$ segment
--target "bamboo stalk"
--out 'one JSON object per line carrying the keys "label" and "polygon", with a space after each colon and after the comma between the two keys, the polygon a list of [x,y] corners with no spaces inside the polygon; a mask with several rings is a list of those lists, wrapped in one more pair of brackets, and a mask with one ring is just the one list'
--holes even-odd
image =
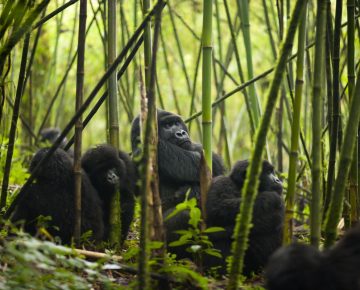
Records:
{"label": "bamboo stalk", "polygon": [[17,89],[16,94],[13,111],[9,136],[8,146],[5,164],[4,170],[4,174],[2,184],[1,196],[0,205],[0,210],[3,209],[6,205],[8,188],[10,175],[11,165],[14,150],[17,124],[20,108],[21,100],[23,93],[23,88],[26,68],[26,64],[30,38],[30,34],[27,34],[24,40],[24,42],[20,67]]}
{"label": "bamboo stalk", "polygon": [[[228,5],[227,0],[224,0],[224,6],[227,17],[227,21],[230,29],[233,49],[235,56],[238,71],[241,83],[245,83],[245,80],[240,59],[239,51],[237,45],[235,32],[231,22],[230,15],[230,11]],[[255,124],[253,113],[251,109],[249,97],[247,90],[244,89],[243,93],[245,98],[245,102],[249,118],[250,124],[251,134],[253,135],[256,127]],[[222,89],[220,85],[219,90]]]}
{"label": "bamboo stalk", "polygon": [[[110,76],[108,80],[108,88],[109,96],[108,100],[109,126],[109,132],[110,144],[117,149],[119,148],[119,125],[118,110],[117,87],[117,83],[116,72],[114,71]],[[121,239],[121,224],[120,215],[121,217],[120,208],[120,193],[117,189],[111,201],[110,214],[110,233],[109,235],[110,243],[114,245],[116,249],[120,249]],[[107,47],[108,51],[108,56],[107,60],[109,68],[116,58],[116,42],[117,44],[116,29],[117,25],[116,18],[116,0],[109,0],[107,14],[108,12],[107,26],[108,24],[108,43]]]}
{"label": "bamboo stalk", "polygon": [[304,76],[304,62],[306,38],[307,7],[304,8],[299,28],[298,41],[298,50],[296,78],[295,96],[293,108],[293,120],[291,130],[291,144],[288,177],[288,188],[286,198],[286,210],[283,235],[284,233],[283,240],[285,244],[290,244],[292,239],[293,231],[293,224],[295,200],[296,180],[296,172],[298,156],[300,129],[300,119],[302,99]]}
{"label": "bamboo stalk", "polygon": [[152,8],[135,31],[124,48],[121,52],[108,70],[104,74],[86,99],[81,107],[70,120],[54,143],[49,149],[47,153],[34,169],[33,172],[27,180],[18,194],[4,215],[4,218],[9,218],[14,209],[17,205],[24,197],[24,193],[28,188],[34,180],[37,173],[39,169],[50,157],[59,146],[63,140],[70,131],[79,117],[79,116],[83,114],[107,80],[111,73],[116,69],[119,64],[125,57],[132,44],[138,39],[144,28],[146,23],[150,20],[151,16],[159,9],[163,9],[163,6],[158,3],[152,7]]}
{"label": "bamboo stalk", "polygon": [[[59,95],[63,87],[72,68],[73,64],[74,64],[78,54],[78,51],[76,50],[63,76],[51,100],[44,117],[40,126],[37,132],[37,136],[39,136],[41,131],[45,125],[49,116],[53,106]],[[89,32],[91,27],[95,20],[96,14],[95,12],[93,19],[90,22],[86,30],[86,36]],[[99,9],[96,11],[100,11]]]}
{"label": "bamboo stalk", "polygon": [[202,68],[202,123],[203,135],[202,142],[204,151],[204,155],[207,165],[212,172],[212,118],[211,95],[211,86],[212,80],[211,76],[212,66],[212,11],[213,9],[212,4],[212,0],[205,0],[203,4],[203,21],[202,44],[203,63]]}
{"label": "bamboo stalk", "polygon": [[[74,19],[73,24],[72,31],[69,48],[69,51],[67,59],[67,67],[69,67],[71,63],[72,58],[71,58],[74,45],[75,35],[77,19],[78,19],[77,8],[77,6],[76,6]],[[65,96],[66,90],[67,78],[65,78],[61,96],[58,107],[59,108],[63,108],[63,104]],[[59,125],[59,121],[61,113],[61,110],[59,109],[56,112],[55,123],[55,127],[58,127]],[[93,14],[96,15],[96,13]]]}
{"label": "bamboo stalk", "polygon": [[[138,269],[139,273],[138,280],[138,290],[145,290],[150,289],[149,265],[148,263],[150,252],[149,244],[150,240],[150,225],[152,220],[150,218],[149,206],[152,205],[152,198],[150,186],[151,184],[151,174],[150,170],[152,169],[151,150],[149,144],[153,133],[151,130],[156,118],[156,110],[149,112],[152,108],[152,104],[148,104],[154,100],[149,100],[147,95],[144,94],[144,90],[141,90],[141,101],[142,121],[146,121],[145,128],[142,135],[143,152],[142,154],[140,172],[141,176],[140,197],[140,229],[139,252],[139,256]],[[145,25],[144,32],[144,60],[145,82],[145,93],[149,92],[150,88],[151,74],[152,45],[151,40],[151,24],[150,22]],[[150,8],[151,0],[144,0],[142,3],[143,16],[147,14]],[[146,106],[142,105],[147,98]]]}
{"label": "bamboo stalk", "polygon": [[[143,34],[139,39],[135,45],[133,49],[117,74],[117,79],[119,80],[123,75],[131,61],[133,60],[140,46],[143,42]],[[108,91],[105,91],[85,118],[83,124],[83,130],[91,120],[92,118],[96,113],[104,102],[108,96]],[[64,147],[64,150],[68,150],[72,145],[74,141],[74,136],[73,136]]]}
{"label": "bamboo stalk", "polygon": [[286,69],[286,64],[291,52],[293,44],[293,40],[295,35],[302,11],[305,5],[305,1],[298,0],[295,5],[290,22],[288,31],[280,50],[278,61],[276,65],[274,77],[272,81],[267,95],[265,111],[262,117],[254,140],[255,146],[251,154],[249,167],[247,171],[245,183],[241,193],[242,200],[239,213],[236,219],[236,223],[234,231],[234,241],[232,245],[232,252],[233,256],[231,260],[229,277],[229,281],[227,287],[228,290],[234,290],[238,288],[239,278],[243,268],[243,261],[247,247],[248,237],[250,230],[254,203],[256,198],[263,152],[266,144],[266,136],[270,126],[271,119],[276,103],[279,89],[281,85],[283,74]]}
{"label": "bamboo stalk", "polygon": [[[355,84],[355,0],[347,0],[347,13],[348,17],[347,34],[347,58],[348,80],[348,86],[349,98],[354,97],[358,97],[353,95],[354,88]],[[358,186],[358,134],[356,134],[355,145],[353,159],[350,171],[349,178],[349,193],[351,210],[350,213],[350,221],[351,225],[355,225],[359,219],[358,212],[359,205]]]}
{"label": "bamboo stalk", "polygon": [[12,49],[20,40],[31,28],[32,23],[33,23],[40,14],[46,7],[48,4],[50,0],[44,0],[38,4],[34,9],[30,11],[20,27],[18,29],[14,30],[6,41],[0,48],[0,76],[2,76],[7,56],[11,51]]}
{"label": "bamboo stalk", "polygon": [[330,247],[335,242],[337,234],[337,226],[342,214],[345,188],[349,173],[353,155],[353,150],[355,146],[356,133],[357,133],[360,116],[360,98],[356,97],[360,95],[360,66],[357,73],[357,81],[354,89],[353,96],[349,105],[349,114],[348,121],[346,125],[343,143],[341,149],[339,161],[339,168],[333,190],[332,191],[331,199],[329,209],[327,213],[325,224],[325,248]]}
{"label": "bamboo stalk", "polygon": [[322,180],[322,169],[321,136],[322,110],[323,112],[322,104],[324,80],[325,50],[326,24],[327,2],[326,0],[317,0],[316,33],[315,46],[314,69],[312,103],[312,198],[310,206],[310,234],[311,244],[316,247],[319,247],[321,232],[321,222],[322,192],[321,188]]}
{"label": "bamboo stalk", "polygon": [[[253,64],[251,44],[250,24],[249,19],[249,7],[248,0],[237,0],[236,2],[238,6],[238,10],[242,25],[242,29],[244,40],[247,64],[248,75],[248,79],[252,79],[254,77],[253,68]],[[256,91],[254,83],[249,86],[249,102],[255,126],[256,129],[259,125],[261,113],[260,104]]]}
{"label": "bamboo stalk", "polygon": [[[81,229],[81,210],[82,212],[81,203],[82,205],[81,197],[82,199],[81,192],[82,172],[81,161],[82,139],[82,115],[80,115],[75,124],[75,131],[74,154],[74,160],[75,206],[75,214],[74,237],[77,245],[80,243]],[[86,30],[87,6],[87,0],[80,0],[79,16],[78,43],[77,51],[78,51],[77,65],[76,88],[76,104],[75,109],[77,113],[83,104],[84,84],[84,74],[85,52]]]}

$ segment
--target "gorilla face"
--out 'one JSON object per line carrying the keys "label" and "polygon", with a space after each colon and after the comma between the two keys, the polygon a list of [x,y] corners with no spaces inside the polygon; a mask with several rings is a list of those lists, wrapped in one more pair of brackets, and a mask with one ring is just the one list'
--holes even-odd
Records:
{"label": "gorilla face", "polygon": [[110,146],[106,145],[100,145],[87,151],[84,155],[82,159],[82,166],[89,176],[93,184],[98,190],[101,189],[101,193],[103,194],[107,193],[111,195],[114,191],[119,183],[119,181],[123,179],[126,173],[126,167],[122,159],[119,158],[118,151],[114,148]]}
{"label": "gorilla face", "polygon": [[[188,129],[180,117],[174,114],[170,115],[159,117],[158,128],[159,139],[164,140],[162,141],[167,141],[182,148],[186,150],[192,150],[191,145],[192,143],[188,133]],[[159,111],[159,115],[161,114]]]}

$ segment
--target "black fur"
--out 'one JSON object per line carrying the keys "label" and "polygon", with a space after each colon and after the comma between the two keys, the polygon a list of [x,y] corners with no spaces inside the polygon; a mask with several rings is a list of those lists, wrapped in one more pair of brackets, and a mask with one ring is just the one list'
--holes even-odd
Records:
{"label": "black fur", "polygon": [[[260,177],[259,191],[255,202],[252,221],[253,225],[249,238],[249,246],[245,256],[244,265],[244,274],[248,275],[252,272],[259,272],[266,264],[269,257],[277,248],[281,246],[283,220],[284,216],[284,207],[282,197],[282,183],[275,175],[273,166],[268,161],[263,161],[262,170]],[[223,257],[222,259],[214,257],[205,257],[205,264],[208,268],[216,266],[221,266],[220,273],[225,273],[226,264],[225,260],[231,253],[232,238],[237,215],[240,207],[241,199],[241,192],[246,176],[246,170],[249,164],[247,160],[236,162],[229,176],[220,176],[214,179],[208,193],[206,208],[207,210],[207,220],[206,222],[208,227],[217,226],[223,227],[225,231],[211,234],[210,238],[214,245],[214,248],[221,250]]]}
{"label": "black fur", "polygon": [[[37,233],[36,220],[39,215],[48,216],[52,217],[48,231],[54,236],[59,236],[64,244],[69,244],[73,235],[75,220],[74,183],[73,162],[70,156],[66,152],[61,149],[57,149],[47,162],[41,167],[36,176],[35,181],[24,194],[24,198],[20,201],[11,217],[11,222],[16,222],[21,220],[25,221],[24,229],[33,235]],[[95,189],[84,172],[82,175],[82,222],[81,229],[82,233],[91,230],[93,239],[98,241],[102,239],[104,230],[102,219],[103,213],[102,214],[101,202]],[[48,148],[43,148],[38,151],[32,160],[30,166],[30,173],[47,153]]]}
{"label": "black fur", "polygon": [[109,239],[109,218],[111,202],[112,198],[116,191],[116,187],[119,182],[120,185],[120,199],[121,215],[122,241],[125,240],[129,230],[130,225],[133,219],[135,202],[135,196],[134,198],[136,178],[135,168],[128,154],[118,150],[111,146],[104,144],[88,150],[82,158],[82,166],[87,173],[95,188],[96,188],[103,203],[104,220],[105,230],[105,239]]}
{"label": "black fur", "polygon": [[[198,200],[200,196],[200,164],[202,148],[201,144],[192,143],[188,133],[188,129],[180,116],[174,114],[163,110],[157,110],[158,122],[158,134],[159,138],[158,145],[158,165],[160,186],[159,185],[162,202],[162,210],[165,217],[172,212],[177,204],[183,202],[187,191],[191,189],[189,197],[196,197]],[[178,238],[176,234],[172,233],[176,230],[188,228],[188,220],[187,213],[183,212],[167,221],[165,225],[167,233],[167,239],[168,243]],[[140,139],[140,135],[139,116],[133,120],[131,135],[132,147],[134,155],[138,154]],[[220,156],[213,152],[213,177],[224,173],[225,169]]]}
{"label": "black fur", "polygon": [[[49,142],[50,144],[54,144],[57,139],[60,135],[61,134],[61,130],[58,128],[49,127],[42,130],[41,129],[40,136],[40,143],[42,143],[46,145],[44,146],[48,146]],[[61,142],[59,146],[60,149],[61,147],[63,150],[68,142],[68,141],[66,137],[64,137]],[[74,153],[72,149],[68,149],[66,152],[73,158],[74,157]]]}
{"label": "black fur", "polygon": [[[51,128],[46,128],[42,130],[41,130],[40,134],[41,138],[40,137],[40,142],[50,142],[51,144],[55,143],[56,139],[60,136],[61,132],[59,128],[55,128],[49,127]],[[63,149],[66,144],[68,139],[64,138],[61,143],[59,147]]]}
{"label": "black fur", "polygon": [[327,251],[322,252],[311,246],[307,245],[295,244],[279,249],[270,259],[265,272],[267,289],[273,290],[360,290],[360,227],[359,226],[350,230],[334,247]]}

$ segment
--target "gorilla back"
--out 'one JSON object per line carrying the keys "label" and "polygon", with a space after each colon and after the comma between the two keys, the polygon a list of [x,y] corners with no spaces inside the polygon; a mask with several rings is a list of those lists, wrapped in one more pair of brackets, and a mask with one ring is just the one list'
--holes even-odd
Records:
{"label": "gorilla back", "polygon": [[284,247],[275,252],[270,259],[265,272],[267,290],[274,290],[360,290],[360,227],[358,224],[356,227],[348,231],[342,239],[332,248],[323,252],[309,245],[293,244],[287,247]]}
{"label": "gorilla back", "polygon": [[[46,163],[42,165],[36,176],[36,180],[24,194],[24,198],[20,200],[11,217],[11,222],[25,221],[24,229],[35,236],[37,230],[36,222],[39,215],[51,217],[50,225],[48,231],[54,236],[59,236],[62,242],[67,244],[71,242],[73,234],[75,219],[74,185],[73,162],[71,158],[66,152],[58,148]],[[81,219],[82,223],[81,228],[82,233],[91,230],[93,239],[98,240],[102,240],[104,228],[103,229],[101,202],[95,189],[90,182],[86,174],[82,173],[82,214]],[[37,165],[47,153],[48,149],[44,147],[36,153],[30,164],[30,172],[32,172]]]}

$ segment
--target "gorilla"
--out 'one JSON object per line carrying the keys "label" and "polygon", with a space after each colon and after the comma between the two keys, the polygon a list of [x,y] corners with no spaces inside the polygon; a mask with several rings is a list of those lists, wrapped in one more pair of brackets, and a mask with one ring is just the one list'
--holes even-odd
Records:
{"label": "gorilla", "polygon": [[[55,143],[56,139],[60,136],[61,132],[59,128],[55,128],[49,127],[51,128],[46,128],[41,130],[40,135],[41,136],[40,141],[41,143],[45,143],[48,142],[52,144]],[[64,148],[67,142],[67,138],[65,137],[59,146],[60,148]]]}
{"label": "gorilla", "polygon": [[[42,129],[40,133],[41,138],[39,139],[40,143],[47,143],[54,144],[57,139],[60,135],[61,134],[61,130],[58,128],[49,127],[49,128]],[[60,148],[64,149],[68,141],[66,137],[60,142],[59,148]],[[68,149],[66,152],[73,158],[74,157],[74,153],[72,149]]]}
{"label": "gorilla", "polygon": [[[10,218],[12,222],[24,221],[24,229],[34,236],[37,232],[37,219],[40,215],[51,217],[50,224],[48,230],[51,235],[60,237],[63,244],[70,244],[74,231],[75,215],[73,159],[62,149],[58,148],[46,163],[43,164],[37,173],[35,181],[30,186],[21,199],[15,208]],[[103,237],[104,231],[104,227],[102,218],[103,214],[100,200],[96,190],[92,185],[87,175],[83,171],[82,176],[82,201],[81,234],[92,230],[92,239],[99,242]],[[34,156],[30,164],[30,172],[32,172],[37,165],[48,152],[48,148],[42,148]]]}
{"label": "gorilla", "polygon": [[[249,246],[246,252],[244,262],[244,274],[248,276],[253,272],[258,273],[266,264],[269,257],[277,248],[281,246],[284,214],[284,205],[282,197],[282,183],[275,174],[274,168],[269,162],[264,160],[262,164],[262,169],[257,197],[255,201],[252,220],[253,226],[250,232],[249,241]],[[244,184],[246,176],[246,170],[249,164],[248,160],[243,160],[237,162],[233,167],[229,176],[220,176],[214,179],[210,187],[206,204],[207,218],[206,223],[208,227],[223,227],[225,231],[213,233],[209,235],[215,249],[219,249],[223,255],[222,259],[216,257],[204,256],[206,268],[219,267],[219,273],[225,273],[226,265],[226,259],[231,253],[233,238],[232,238],[238,212],[240,207],[241,199],[241,190]]]}
{"label": "gorilla", "polygon": [[[162,207],[164,218],[175,209],[176,205],[184,201],[186,194],[190,188],[189,198],[195,197],[198,201],[200,197],[200,165],[202,148],[202,144],[197,144],[192,142],[189,136],[188,129],[180,116],[158,109],[157,113],[158,123],[158,158],[159,186],[162,203]],[[167,243],[178,239],[178,235],[173,233],[175,230],[188,228],[188,212],[184,211],[165,222]],[[139,153],[140,133],[139,116],[134,119],[132,126],[131,135],[132,149],[135,156]],[[212,173],[214,177],[224,173],[225,169],[221,157],[213,152],[213,160]],[[177,253],[179,258],[183,251]]]}
{"label": "gorilla", "polygon": [[310,290],[314,289],[319,290],[360,290],[360,226],[356,227],[348,231],[342,239],[332,248],[326,251],[322,252],[310,245],[296,244],[281,248],[274,253],[265,269],[266,285],[268,290]]}
{"label": "gorilla", "polygon": [[137,179],[134,165],[128,154],[118,150],[109,145],[103,144],[90,149],[82,156],[82,166],[88,175],[93,185],[97,190],[102,201],[104,216],[103,222],[105,226],[105,239],[109,239],[110,214],[110,210],[112,199],[119,185],[120,195],[122,241],[126,240],[130,225],[133,219],[134,212],[136,187],[135,185]]}

